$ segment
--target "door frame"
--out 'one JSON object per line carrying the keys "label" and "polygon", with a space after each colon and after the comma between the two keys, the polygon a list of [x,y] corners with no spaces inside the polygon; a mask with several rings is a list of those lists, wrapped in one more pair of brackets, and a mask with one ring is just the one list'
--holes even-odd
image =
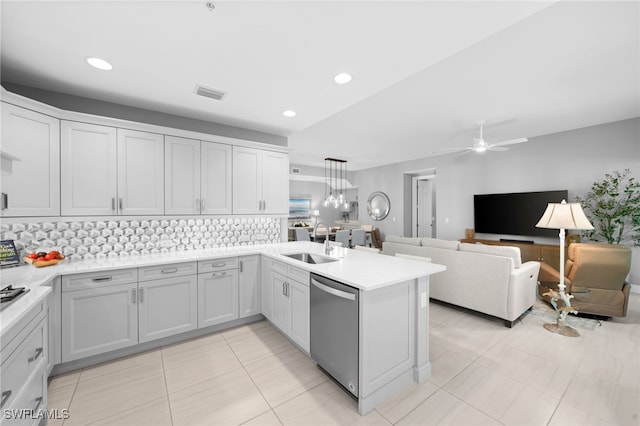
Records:
{"label": "door frame", "polygon": [[411,237],[418,237],[418,192],[418,181],[431,181],[431,205],[432,229],[431,236],[435,238],[437,234],[436,223],[435,216],[436,218],[436,196],[435,183],[436,175],[434,171],[433,173],[416,175],[412,176],[411,203]]}

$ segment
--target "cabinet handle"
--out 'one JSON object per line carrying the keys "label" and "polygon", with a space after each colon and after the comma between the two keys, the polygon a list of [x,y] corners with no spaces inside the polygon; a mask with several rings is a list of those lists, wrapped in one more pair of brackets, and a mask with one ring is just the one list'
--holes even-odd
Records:
{"label": "cabinet handle", "polygon": [[2,399],[0,402],[0,408],[4,407],[4,406],[7,401],[11,396],[12,394],[12,390],[2,391]]}
{"label": "cabinet handle", "polygon": [[226,264],[226,262],[221,262],[223,263],[214,263],[213,262],[212,267],[216,268],[220,267],[224,267]]}
{"label": "cabinet handle", "polygon": [[35,406],[32,411],[37,411],[40,406],[41,405],[43,401],[43,397],[38,397],[34,400],[37,402]]}
{"label": "cabinet handle", "polygon": [[137,293],[136,289],[132,289],[131,291],[132,299],[132,303],[135,304],[136,304],[136,299]]}
{"label": "cabinet handle", "polygon": [[201,212],[204,213],[205,211],[205,199],[203,199],[205,198],[201,199]]}
{"label": "cabinet handle", "polygon": [[111,202],[111,208],[114,212],[116,210],[115,197],[112,197]]}
{"label": "cabinet handle", "polygon": [[123,209],[123,199],[121,196],[119,199],[119,210],[122,211]]}
{"label": "cabinet handle", "polygon": [[176,268],[171,268],[169,269],[165,269],[161,270],[161,273],[164,274],[174,273],[178,271],[178,269]]}
{"label": "cabinet handle", "polygon": [[262,210],[265,211],[266,209],[266,200],[263,200],[262,203],[263,203],[263,207]]}
{"label": "cabinet handle", "polygon": [[30,363],[38,359],[43,353],[43,347],[40,347],[36,349],[35,354],[33,357],[28,358],[28,363]]}
{"label": "cabinet handle", "polygon": [[1,205],[0,210],[4,210],[8,208],[8,194],[6,193],[2,193],[1,200]]}
{"label": "cabinet handle", "polygon": [[243,271],[243,262],[241,261],[239,261],[239,272],[242,273]]}
{"label": "cabinet handle", "polygon": [[197,212],[201,212],[201,208],[199,207],[201,207],[200,200],[201,199],[197,198],[195,200],[195,208]]}
{"label": "cabinet handle", "polygon": [[212,274],[212,278],[220,278],[226,276],[226,271],[224,271],[220,273],[214,273]]}
{"label": "cabinet handle", "polygon": [[144,287],[140,287],[139,290],[139,302],[142,303],[144,298]]}
{"label": "cabinet handle", "polygon": [[110,281],[112,280],[112,276],[104,276],[106,277],[101,277],[93,278],[92,281],[95,282],[103,282]]}

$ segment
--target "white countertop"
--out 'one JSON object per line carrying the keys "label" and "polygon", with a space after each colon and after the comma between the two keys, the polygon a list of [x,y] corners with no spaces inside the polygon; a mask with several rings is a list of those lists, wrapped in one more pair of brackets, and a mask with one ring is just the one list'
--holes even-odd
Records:
{"label": "white countertop", "polygon": [[289,242],[277,244],[183,251],[160,254],[102,260],[80,261],[64,261],[57,265],[41,268],[25,265],[0,271],[0,280],[2,287],[9,285],[28,287],[31,291],[0,312],[0,324],[3,331],[20,318],[29,307],[43,299],[51,290],[46,284],[58,276],[64,275],[167,264],[255,254],[264,255],[299,268],[339,281],[365,291],[370,291],[446,270],[445,266],[436,264],[337,247],[332,250],[330,257],[338,258],[339,261],[321,264],[308,264],[282,255],[284,254],[305,252],[324,255],[324,246],[318,243],[306,242]]}

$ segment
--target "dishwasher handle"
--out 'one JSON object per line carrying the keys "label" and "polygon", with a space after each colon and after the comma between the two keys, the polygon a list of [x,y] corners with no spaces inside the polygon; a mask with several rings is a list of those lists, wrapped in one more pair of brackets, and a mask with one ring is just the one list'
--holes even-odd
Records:
{"label": "dishwasher handle", "polygon": [[356,295],[354,294],[342,291],[323,284],[312,278],[310,283],[321,290],[338,297],[350,300],[356,300]]}

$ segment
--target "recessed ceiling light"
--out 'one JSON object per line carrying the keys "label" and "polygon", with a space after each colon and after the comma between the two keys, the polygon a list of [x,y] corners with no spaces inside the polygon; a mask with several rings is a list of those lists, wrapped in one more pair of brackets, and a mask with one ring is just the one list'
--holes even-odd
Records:
{"label": "recessed ceiling light", "polygon": [[285,117],[294,117],[296,116],[296,112],[291,110],[287,110],[282,113]]}
{"label": "recessed ceiling light", "polygon": [[90,57],[86,58],[86,60],[89,64],[98,69],[103,70],[111,70],[114,68],[113,67],[110,63],[103,59],[95,57]]}
{"label": "recessed ceiling light", "polygon": [[350,74],[346,73],[339,73],[334,77],[334,81],[338,84],[344,84],[348,83],[352,80],[352,76]]}

